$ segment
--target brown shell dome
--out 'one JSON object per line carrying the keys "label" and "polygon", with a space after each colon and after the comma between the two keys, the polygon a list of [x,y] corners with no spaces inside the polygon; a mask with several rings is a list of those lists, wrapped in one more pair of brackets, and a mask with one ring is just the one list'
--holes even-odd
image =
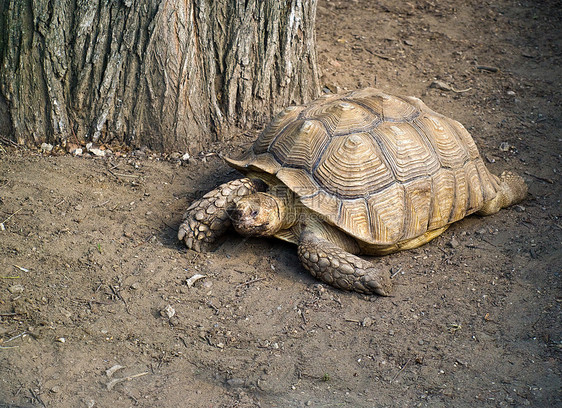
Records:
{"label": "brown shell dome", "polygon": [[322,98],[307,105],[288,108],[275,117],[249,150],[239,160],[227,159],[228,163],[244,173],[263,173],[266,180],[273,176],[297,194],[303,204],[349,234],[369,244],[389,245],[418,236],[458,220],[482,207],[483,203],[495,197],[498,185],[497,180],[486,168],[470,135],[462,125],[433,111],[417,98],[392,96],[371,87],[363,90]]}

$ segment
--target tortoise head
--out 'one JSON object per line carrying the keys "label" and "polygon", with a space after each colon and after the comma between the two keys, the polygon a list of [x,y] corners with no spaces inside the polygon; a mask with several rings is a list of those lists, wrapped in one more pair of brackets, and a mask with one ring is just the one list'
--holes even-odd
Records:
{"label": "tortoise head", "polygon": [[271,236],[278,232],[282,226],[284,207],[282,202],[276,197],[266,193],[258,192],[241,198],[230,212],[230,217],[235,230],[242,235],[249,236]]}

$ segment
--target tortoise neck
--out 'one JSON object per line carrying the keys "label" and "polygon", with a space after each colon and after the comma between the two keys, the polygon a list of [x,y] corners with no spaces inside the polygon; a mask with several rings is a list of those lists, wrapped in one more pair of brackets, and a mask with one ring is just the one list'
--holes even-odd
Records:
{"label": "tortoise neck", "polygon": [[294,193],[284,186],[277,186],[269,190],[267,193],[276,199],[278,207],[281,230],[289,229],[297,223],[300,215],[300,207],[297,203],[297,200]]}

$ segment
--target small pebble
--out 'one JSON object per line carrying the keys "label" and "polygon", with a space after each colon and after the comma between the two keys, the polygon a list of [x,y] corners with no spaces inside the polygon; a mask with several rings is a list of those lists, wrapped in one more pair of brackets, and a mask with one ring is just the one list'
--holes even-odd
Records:
{"label": "small pebble", "polygon": [[59,393],[61,390],[62,389],[58,386],[54,386],[49,390],[53,393]]}
{"label": "small pebble", "polygon": [[503,152],[505,152],[509,151],[510,147],[509,143],[505,142],[502,142],[499,147],[499,150]]}
{"label": "small pebble", "polygon": [[362,326],[365,327],[370,327],[373,323],[373,319],[370,317],[365,317],[361,323]]}
{"label": "small pebble", "polygon": [[104,157],[106,153],[102,150],[97,148],[92,148],[88,151],[94,155],[100,157]]}
{"label": "small pebble", "polygon": [[443,81],[436,80],[432,82],[429,87],[432,88],[433,88],[446,91],[451,91],[453,90],[451,86]]}
{"label": "small pebble", "polygon": [[515,205],[514,208],[517,212],[525,212],[526,208],[524,206],[520,205]]}
{"label": "small pebble", "polygon": [[232,387],[238,388],[244,386],[244,380],[240,378],[234,378],[227,380],[227,384]]}
{"label": "small pebble", "polygon": [[52,151],[53,149],[53,145],[51,144],[46,143],[42,143],[41,146],[41,151],[44,152],[48,153]]}
{"label": "small pebble", "polygon": [[8,286],[8,291],[13,294],[19,294],[23,293],[24,289],[24,286],[20,284],[16,284],[9,287]]}
{"label": "small pebble", "polygon": [[454,236],[449,242],[449,246],[454,249],[456,248],[460,245],[458,241]]}
{"label": "small pebble", "polygon": [[167,305],[165,308],[160,311],[160,315],[163,317],[172,318],[175,314],[176,313],[174,308],[170,305]]}

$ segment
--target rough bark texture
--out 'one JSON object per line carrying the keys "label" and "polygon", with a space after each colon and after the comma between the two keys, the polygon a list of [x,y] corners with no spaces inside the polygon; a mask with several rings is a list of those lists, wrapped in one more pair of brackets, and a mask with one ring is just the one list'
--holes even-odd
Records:
{"label": "rough bark texture", "polygon": [[315,98],[319,89],[316,64],[314,31],[316,0],[214,0],[50,0],[6,0],[0,6],[0,121],[10,123],[0,128],[12,130],[9,136],[19,143],[35,144],[90,140],[100,142],[120,142],[135,146],[145,145],[158,150],[186,148],[193,151],[220,137],[220,132],[230,125],[245,126],[264,121],[281,106],[303,102]]}

